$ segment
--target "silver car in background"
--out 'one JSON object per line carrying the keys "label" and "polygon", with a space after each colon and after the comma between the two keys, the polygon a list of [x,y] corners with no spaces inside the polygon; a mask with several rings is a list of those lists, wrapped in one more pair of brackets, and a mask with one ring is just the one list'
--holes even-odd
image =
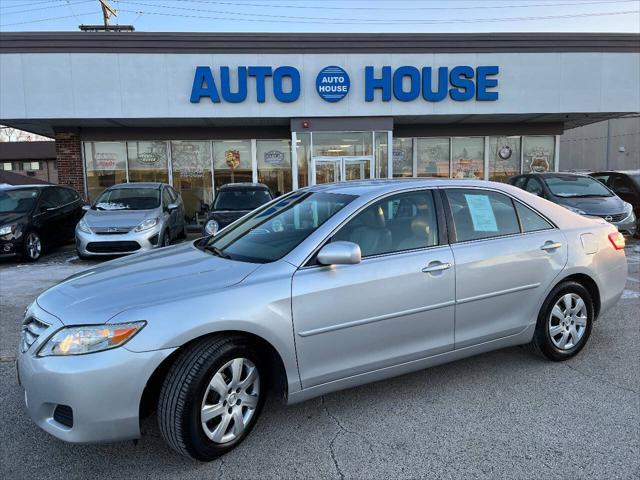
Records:
{"label": "silver car in background", "polygon": [[217,235],[144,254],[114,260],[75,275],[41,294],[26,310],[17,367],[28,411],[37,426],[68,442],[114,441],[140,437],[140,416],[156,410],[161,434],[174,450],[202,461],[212,460],[237,446],[252,431],[270,388],[291,404],[339,390],[505,347],[524,344],[555,362],[575,356],[588,341],[595,320],[619,301],[627,276],[624,239],[614,226],[602,220],[582,216],[510,185],[479,181],[411,179],[352,182],[309,187],[281,196],[233,223]]}
{"label": "silver car in background", "polygon": [[169,245],[173,239],[186,237],[185,214],[181,197],[171,186],[163,183],[125,183],[107,188],[86,211],[75,230],[77,253],[81,257],[129,254]]}

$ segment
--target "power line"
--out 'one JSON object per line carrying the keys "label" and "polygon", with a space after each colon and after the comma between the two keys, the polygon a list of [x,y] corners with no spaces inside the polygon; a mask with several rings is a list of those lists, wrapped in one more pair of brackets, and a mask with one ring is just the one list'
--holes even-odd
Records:
{"label": "power line", "polygon": [[[0,4],[0,9],[15,8],[35,5],[47,3],[51,4],[52,0],[41,0],[36,2],[24,3],[16,4],[12,5]],[[2,1],[6,2],[9,0],[4,0]]]}
{"label": "power line", "polygon": [[32,9],[20,10],[19,11],[3,12],[2,15],[7,15],[23,13],[39,11],[54,8],[60,8],[65,6],[76,5],[80,4],[85,3],[93,2],[95,0],[82,0],[71,3],[67,1],[59,5],[49,5]]}
{"label": "power line", "polygon": [[[438,20],[373,20],[355,20],[343,21],[346,19],[330,19],[330,22],[325,21],[307,20],[302,19],[293,21],[273,19],[263,19],[251,18],[241,19],[234,17],[193,15],[161,12],[119,9],[124,12],[148,15],[153,15],[188,18],[202,18],[220,20],[227,20],[247,22],[288,23],[286,24],[338,24],[351,25],[355,24],[364,25],[388,25],[399,24],[403,25],[420,24],[434,25],[441,24],[489,23],[508,21],[517,21],[546,20],[572,18],[597,17],[636,14],[640,13],[638,10],[576,14],[541,16],[517,17],[485,18]],[[216,13],[215,11],[198,9],[193,11]]]}
{"label": "power line", "polygon": [[[400,7],[395,6],[389,7],[379,7],[371,6],[361,7],[353,6],[349,7],[335,6],[330,6],[330,10],[363,10],[368,11],[375,10],[394,11],[405,10],[409,11],[424,10],[476,10],[487,9],[520,8],[552,7],[561,6],[592,5],[624,3],[637,3],[638,0],[596,0],[592,1],[587,1],[539,4],[508,5],[485,5],[463,6],[430,6]],[[242,3],[225,1],[209,0],[170,0],[174,2],[225,5],[240,7],[286,8],[289,9],[316,9],[327,10],[326,5],[319,6],[299,5],[257,4],[259,3]],[[132,3],[126,0],[114,0],[115,3]]]}
{"label": "power line", "polygon": [[0,28],[17,25],[21,25],[35,23],[44,22],[54,20],[70,18],[80,16],[90,16],[88,15],[94,16],[96,12],[85,12],[74,15],[68,15],[64,16],[52,17],[42,19],[11,23],[7,24],[0,24]]}

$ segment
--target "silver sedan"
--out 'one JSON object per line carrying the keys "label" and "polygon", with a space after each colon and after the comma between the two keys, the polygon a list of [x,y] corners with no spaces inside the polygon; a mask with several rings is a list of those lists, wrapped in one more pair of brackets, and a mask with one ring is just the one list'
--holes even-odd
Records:
{"label": "silver sedan", "polygon": [[186,238],[183,202],[179,194],[169,185],[162,183],[126,183],[112,186],[102,192],[93,205],[85,208],[86,213],[77,225],[75,232],[77,252],[80,258],[96,256],[128,254],[168,246],[174,238]]}
{"label": "silver sedan", "polygon": [[161,433],[173,450],[197,459],[210,461],[240,444],[255,424],[270,388],[291,404],[327,393],[501,348],[525,344],[552,361],[563,361],[576,355],[587,343],[596,319],[618,301],[624,288],[627,269],[622,235],[604,220],[584,217],[510,185],[468,180],[386,180],[323,185],[302,189],[279,198],[228,226],[211,238],[115,260],[78,274],[41,294],[26,311],[17,369],[30,416],[43,430],[69,442],[115,441],[140,437],[140,414],[156,411]]}

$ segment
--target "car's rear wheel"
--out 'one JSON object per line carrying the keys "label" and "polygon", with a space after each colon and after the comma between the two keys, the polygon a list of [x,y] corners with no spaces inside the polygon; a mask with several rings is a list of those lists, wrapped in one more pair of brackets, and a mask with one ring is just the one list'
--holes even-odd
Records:
{"label": "car's rear wheel", "polygon": [[170,237],[169,228],[167,227],[162,237],[161,247],[165,247],[170,246],[171,241]]}
{"label": "car's rear wheel", "polygon": [[590,336],[593,325],[594,315],[593,300],[588,290],[582,285],[573,281],[566,281],[555,287],[544,302],[539,314],[533,340],[531,344],[533,350],[554,361],[560,361],[568,359],[574,356],[584,347]]}
{"label": "car's rear wheel", "polygon": [[41,257],[42,251],[42,242],[37,232],[33,231],[30,231],[26,233],[23,245],[22,254],[22,258],[26,261],[31,262],[35,262]]}
{"label": "car's rear wheel", "polygon": [[202,461],[210,461],[233,449],[243,441],[255,424],[264,403],[265,387],[260,369],[261,361],[255,350],[243,337],[211,337],[196,343],[185,350],[171,367],[161,389],[158,405],[158,421],[163,438],[177,452]]}

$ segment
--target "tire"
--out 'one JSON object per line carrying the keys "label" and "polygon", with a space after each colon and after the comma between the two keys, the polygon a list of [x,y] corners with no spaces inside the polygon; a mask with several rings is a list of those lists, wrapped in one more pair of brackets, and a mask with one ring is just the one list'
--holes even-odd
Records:
{"label": "tire", "polygon": [[176,238],[182,239],[186,239],[187,237],[187,231],[186,224],[183,224],[182,228],[179,231],[178,237]]}
{"label": "tire", "polygon": [[[551,292],[543,304],[537,319],[536,329],[530,347],[536,353],[540,354],[553,361],[563,361],[573,357],[586,345],[592,330],[594,318],[593,300],[588,290],[582,284],[572,281],[567,281],[559,284]],[[582,300],[581,308],[578,300]]]}
{"label": "tire", "polygon": [[170,245],[171,243],[170,233],[168,227],[163,234],[161,242],[160,247],[166,247]]}
{"label": "tire", "polygon": [[76,251],[77,255],[80,260],[90,260],[92,257],[85,255],[81,253],[80,252],[80,251],[76,249]]}
{"label": "tire", "polygon": [[[185,349],[171,366],[163,383],[159,396],[157,414],[161,434],[170,447],[180,454],[202,461],[211,461],[228,452],[241,443],[252,430],[263,407],[266,394],[265,375],[258,369],[258,365],[263,365],[257,352],[245,338],[237,336],[214,336],[197,342]],[[203,425],[201,415],[207,406],[213,415]],[[241,358],[242,364],[238,377],[233,376],[233,368]]]}
{"label": "tire", "polygon": [[25,233],[24,238],[21,255],[23,260],[29,262],[36,262],[41,257],[43,248],[42,241],[39,235],[36,231],[30,230]]}

